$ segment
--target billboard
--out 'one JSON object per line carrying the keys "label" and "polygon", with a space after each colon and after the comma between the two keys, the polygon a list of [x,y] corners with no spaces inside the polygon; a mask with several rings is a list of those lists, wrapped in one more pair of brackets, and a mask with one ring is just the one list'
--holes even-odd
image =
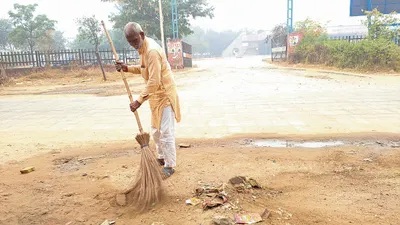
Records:
{"label": "billboard", "polygon": [[350,0],[350,16],[363,16],[365,15],[363,11],[364,10],[370,11],[376,8],[381,12],[385,14],[387,14],[391,13],[395,11],[399,13],[400,13],[400,0]]}
{"label": "billboard", "polygon": [[171,67],[175,69],[179,69],[183,68],[183,66],[182,43],[180,39],[175,39],[173,40],[169,39],[168,42],[167,46],[168,48],[168,60]]}

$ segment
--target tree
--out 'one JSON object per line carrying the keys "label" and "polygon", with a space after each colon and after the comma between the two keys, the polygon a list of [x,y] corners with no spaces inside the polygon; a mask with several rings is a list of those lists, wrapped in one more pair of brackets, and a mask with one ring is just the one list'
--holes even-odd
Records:
{"label": "tree", "polygon": [[41,38],[45,37],[47,31],[54,30],[55,20],[51,20],[45,15],[40,14],[35,17],[34,13],[38,4],[26,5],[14,4],[14,8],[15,12],[11,11],[8,12],[10,19],[14,26],[14,30],[10,33],[9,37],[9,41],[15,46],[22,49],[27,48],[31,51],[34,51],[37,45]]}
{"label": "tree", "polygon": [[274,46],[286,46],[287,36],[287,29],[286,24],[277,24],[279,25],[275,25],[275,26],[272,30],[271,40],[274,44]]}
{"label": "tree", "polygon": [[366,14],[368,19],[363,21],[363,24],[367,26],[368,28],[368,38],[373,39],[383,38],[388,40],[392,40],[396,38],[399,38],[400,32],[400,27],[396,26],[391,27],[390,25],[396,24],[400,24],[400,19],[396,17],[397,13],[394,12],[390,14],[384,14],[380,12],[375,8],[373,11],[365,11],[365,15]]}
{"label": "tree", "polygon": [[[158,0],[148,0],[144,1],[140,0],[101,0],[104,2],[117,2],[117,8],[119,12],[111,15],[111,20],[115,23],[113,28],[123,28],[126,23],[133,21],[139,23],[145,31],[147,35],[159,40],[161,36],[160,26],[158,22],[159,18]],[[200,17],[205,17],[214,18],[214,7],[209,5],[206,0],[177,0],[178,10],[178,15],[179,37],[187,36],[193,33],[189,20],[191,16],[193,18]],[[172,38],[172,8],[170,0],[162,0],[164,27],[164,32],[165,38]]]}
{"label": "tree", "polygon": [[12,29],[12,25],[11,21],[10,21],[6,19],[0,19],[0,49],[6,50],[9,46],[10,48],[9,39],[9,34],[11,33]]}
{"label": "tree", "polygon": [[104,81],[106,81],[106,78],[104,70],[102,65],[100,56],[99,52],[99,48],[100,42],[102,38],[102,31],[100,26],[100,22],[98,21],[94,15],[90,16],[92,17],[85,17],[85,16],[76,20],[77,25],[79,26],[78,29],[78,37],[76,37],[80,40],[84,40],[87,39],[93,46],[94,44],[97,59],[102,71]]}
{"label": "tree", "polygon": [[63,50],[66,48],[66,44],[67,40],[65,38],[63,34],[63,32],[59,31],[58,31],[51,30],[47,31],[44,37],[39,41],[38,46],[40,50],[47,51],[59,50]]}
{"label": "tree", "polygon": [[326,26],[316,21],[314,21],[309,18],[305,19],[305,20],[297,22],[295,26],[295,31],[303,33],[306,36],[311,36],[318,37],[327,33],[325,28]]}

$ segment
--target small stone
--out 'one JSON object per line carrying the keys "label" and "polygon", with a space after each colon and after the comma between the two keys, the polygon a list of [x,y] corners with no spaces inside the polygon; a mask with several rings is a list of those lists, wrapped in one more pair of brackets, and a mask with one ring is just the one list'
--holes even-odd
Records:
{"label": "small stone", "polygon": [[70,197],[74,195],[75,194],[71,192],[71,193],[64,194],[63,196],[68,197]]}
{"label": "small stone", "polygon": [[127,169],[128,169],[128,166],[124,165],[123,164],[122,168]]}
{"label": "small stone", "polygon": [[82,176],[87,176],[87,173],[83,173]]}
{"label": "small stone", "polygon": [[109,221],[107,220],[106,220],[102,223],[100,224],[102,225],[110,225]]}
{"label": "small stone", "polygon": [[117,194],[116,197],[116,201],[119,206],[125,206],[127,203],[126,199],[126,195],[124,194]]}
{"label": "small stone", "polygon": [[179,147],[182,148],[190,148],[191,146],[191,145],[186,143],[183,143],[179,144]]}
{"label": "small stone", "polygon": [[224,216],[218,215],[217,215],[213,217],[213,223],[217,225],[231,225],[233,224],[231,220],[228,218]]}
{"label": "small stone", "polygon": [[25,167],[27,168],[22,168],[24,169],[20,170],[21,174],[25,174],[35,171],[35,167]]}
{"label": "small stone", "polygon": [[87,221],[83,218],[78,217],[76,220],[76,221],[80,222],[84,222]]}

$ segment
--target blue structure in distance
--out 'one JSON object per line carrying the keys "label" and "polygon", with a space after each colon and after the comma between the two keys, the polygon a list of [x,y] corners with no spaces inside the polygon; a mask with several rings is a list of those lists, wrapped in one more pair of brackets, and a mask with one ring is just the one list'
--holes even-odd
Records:
{"label": "blue structure in distance", "polygon": [[172,27],[173,39],[178,39],[179,37],[178,22],[178,18],[177,5],[176,0],[171,0],[172,16]]}
{"label": "blue structure in distance", "polygon": [[385,14],[389,14],[395,11],[400,13],[400,0],[350,0],[350,16],[365,16],[364,11],[363,13],[364,10],[371,11],[376,8],[381,12]]}
{"label": "blue structure in distance", "polygon": [[287,33],[289,34],[293,32],[293,0],[288,0],[287,5]]}

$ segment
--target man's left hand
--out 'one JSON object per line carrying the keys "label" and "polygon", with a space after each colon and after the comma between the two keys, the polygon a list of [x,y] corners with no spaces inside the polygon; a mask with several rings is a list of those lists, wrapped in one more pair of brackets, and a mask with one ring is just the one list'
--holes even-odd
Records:
{"label": "man's left hand", "polygon": [[132,112],[135,112],[141,105],[137,100],[136,101],[130,104],[130,108]]}

